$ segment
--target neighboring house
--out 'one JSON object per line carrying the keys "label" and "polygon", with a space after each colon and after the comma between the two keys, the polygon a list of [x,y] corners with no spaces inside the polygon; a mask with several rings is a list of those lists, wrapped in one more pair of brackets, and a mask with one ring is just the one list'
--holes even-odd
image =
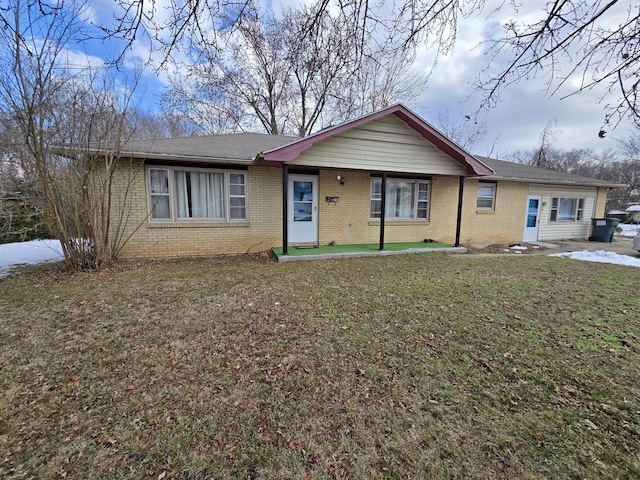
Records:
{"label": "neighboring house", "polygon": [[404,106],[396,105],[301,139],[249,133],[129,142],[121,154],[132,161],[122,161],[115,195],[127,195],[134,201],[130,210],[123,214],[128,218],[128,241],[121,254],[126,257],[160,257],[252,252],[293,245],[411,242],[433,239],[454,244],[529,241],[589,237],[592,217],[603,217],[608,188],[619,186],[605,182],[471,155]]}
{"label": "neighboring house", "polygon": [[628,217],[627,220],[629,222],[640,224],[640,204],[633,204],[628,207],[625,211],[626,212]]}
{"label": "neighboring house", "polygon": [[621,210],[613,209],[615,210],[610,210],[606,212],[606,216],[610,218],[615,218],[619,220],[621,221],[619,222],[623,222],[628,219],[626,218],[628,217],[627,212]]}

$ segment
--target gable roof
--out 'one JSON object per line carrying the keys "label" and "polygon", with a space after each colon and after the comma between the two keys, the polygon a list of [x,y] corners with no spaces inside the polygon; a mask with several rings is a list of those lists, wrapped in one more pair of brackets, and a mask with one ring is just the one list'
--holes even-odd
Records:
{"label": "gable roof", "polygon": [[489,178],[499,180],[524,181],[532,183],[548,183],[572,185],[591,186],[615,188],[624,187],[625,185],[594,178],[581,176],[538,167],[531,166],[479,156],[478,157],[481,161],[492,169],[495,173]]}
{"label": "gable roof", "polygon": [[221,163],[250,165],[259,160],[274,164],[290,161],[318,142],[385,116],[394,115],[445,153],[466,167],[469,176],[485,176],[489,179],[539,183],[547,183],[618,188],[627,186],[598,179],[576,175],[479,156],[473,156],[457,145],[429,124],[402,105],[396,105],[302,138],[290,136],[255,133],[239,133],[128,141],[123,147],[121,152],[123,156],[148,160],[208,163],[214,164]]}
{"label": "gable roof", "polygon": [[298,137],[263,134],[259,133],[236,133],[234,134],[224,134],[132,141],[125,143],[122,149],[122,154],[134,158],[161,160],[174,160],[183,161],[244,163],[249,164],[253,163],[257,154],[265,149],[272,148],[289,143]]}
{"label": "gable roof", "polygon": [[425,139],[454,160],[466,167],[468,176],[479,176],[492,175],[492,170],[421,118],[402,105],[398,104],[358,118],[299,139],[285,145],[279,146],[263,151],[259,158],[267,162],[285,163],[294,160],[302,153],[318,142],[355,128],[367,123],[389,115],[394,115],[405,123]]}

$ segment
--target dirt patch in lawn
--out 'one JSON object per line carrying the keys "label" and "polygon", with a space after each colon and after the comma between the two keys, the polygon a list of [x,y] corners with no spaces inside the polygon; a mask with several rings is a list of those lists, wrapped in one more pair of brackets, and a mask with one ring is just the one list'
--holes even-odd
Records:
{"label": "dirt patch in lawn", "polygon": [[486,245],[473,246],[468,247],[468,253],[473,254],[527,254],[538,253],[547,250],[545,247],[535,244],[520,242],[522,243],[497,243]]}

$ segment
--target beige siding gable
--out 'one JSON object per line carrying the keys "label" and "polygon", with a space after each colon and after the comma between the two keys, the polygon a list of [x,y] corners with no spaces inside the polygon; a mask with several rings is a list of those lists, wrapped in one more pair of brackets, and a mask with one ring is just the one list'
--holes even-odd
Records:
{"label": "beige siding gable", "polygon": [[405,123],[392,114],[320,141],[289,164],[294,165],[362,170],[425,174],[430,175],[466,175],[466,168],[438,149]]}

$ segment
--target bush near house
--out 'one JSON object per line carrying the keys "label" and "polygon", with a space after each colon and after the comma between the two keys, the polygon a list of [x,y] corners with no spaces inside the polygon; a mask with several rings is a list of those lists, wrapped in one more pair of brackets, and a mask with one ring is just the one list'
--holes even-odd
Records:
{"label": "bush near house", "polygon": [[11,190],[0,191],[0,244],[52,238],[52,234],[46,223],[46,216],[38,201],[41,196],[33,185],[25,181],[21,181]]}
{"label": "bush near house", "polygon": [[126,478],[175,479],[236,478],[359,479],[382,478],[638,478],[640,434],[640,306],[637,269],[539,256],[472,258],[433,254],[316,262],[270,263],[262,257],[229,257],[130,264],[94,272],[28,274],[0,280],[0,385],[0,478]]}

